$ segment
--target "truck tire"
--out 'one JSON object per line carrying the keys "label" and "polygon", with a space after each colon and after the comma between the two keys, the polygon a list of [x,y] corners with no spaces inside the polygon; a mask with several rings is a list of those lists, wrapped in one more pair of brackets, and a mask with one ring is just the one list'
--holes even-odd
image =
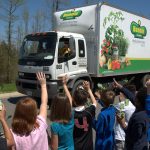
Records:
{"label": "truck tire", "polygon": [[80,79],[82,80],[77,80],[74,85],[72,89],[72,93],[71,91],[72,95],[73,96],[76,89],[80,86],[82,86],[84,80]]}

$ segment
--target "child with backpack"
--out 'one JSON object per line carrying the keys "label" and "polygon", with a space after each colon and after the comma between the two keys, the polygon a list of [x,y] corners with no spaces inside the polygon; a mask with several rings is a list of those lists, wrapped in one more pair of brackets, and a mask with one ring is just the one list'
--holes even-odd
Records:
{"label": "child with backpack", "polygon": [[51,149],[54,150],[58,149],[59,150],[74,150],[73,132],[74,122],[74,113],[72,110],[72,98],[69,91],[67,87],[67,76],[65,76],[61,78],[63,84],[64,92],[65,90],[65,95],[62,95],[58,94],[54,99],[52,102],[50,116],[50,120],[52,121],[51,128]]}
{"label": "child with backpack", "polygon": [[115,96],[115,93],[111,90],[104,90],[101,94],[101,100],[104,104],[104,106],[98,116],[98,118],[97,120],[93,120],[93,128],[95,129],[96,133],[95,150],[113,150],[114,148],[114,143],[115,145],[114,138],[114,131],[115,119],[116,109],[113,105]]}
{"label": "child with backpack", "polygon": [[[92,125],[92,120],[93,120],[95,116],[95,112],[97,105],[97,103],[93,94],[90,88],[90,85],[88,81],[84,81],[83,83],[83,87],[82,88],[80,87],[76,90],[73,96],[73,99],[76,107],[75,108],[75,112],[74,117],[75,121],[74,130],[74,138],[75,150],[93,150],[93,142]],[[90,97],[92,104],[91,106],[87,107],[85,106],[88,99],[88,97]]]}

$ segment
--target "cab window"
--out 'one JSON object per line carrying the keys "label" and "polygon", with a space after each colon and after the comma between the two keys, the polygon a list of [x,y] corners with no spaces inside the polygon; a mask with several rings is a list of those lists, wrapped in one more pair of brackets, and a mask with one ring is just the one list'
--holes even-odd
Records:
{"label": "cab window", "polygon": [[70,40],[70,38],[60,38],[59,42],[58,51],[58,63],[61,63],[69,60],[75,57],[75,41],[74,40]]}

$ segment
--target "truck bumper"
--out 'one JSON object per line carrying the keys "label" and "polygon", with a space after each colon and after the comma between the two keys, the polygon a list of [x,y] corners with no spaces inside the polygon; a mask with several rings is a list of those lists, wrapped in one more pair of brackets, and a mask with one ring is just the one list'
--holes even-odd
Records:
{"label": "truck bumper", "polygon": [[[16,82],[17,91],[23,94],[25,94],[29,96],[36,97],[40,98],[41,96],[41,91],[39,83],[37,81],[21,79],[17,79]],[[57,94],[59,90],[58,81],[56,80],[57,81],[48,82],[47,80],[47,86],[48,98],[51,99]]]}

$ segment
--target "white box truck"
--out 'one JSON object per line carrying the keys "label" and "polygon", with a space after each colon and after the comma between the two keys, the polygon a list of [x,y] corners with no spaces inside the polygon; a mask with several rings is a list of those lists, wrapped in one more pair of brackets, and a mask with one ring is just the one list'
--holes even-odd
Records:
{"label": "white box truck", "polygon": [[150,73],[150,20],[134,14],[108,5],[108,4],[103,3],[101,4],[93,5],[72,9],[57,12],[54,14],[56,19],[54,31],[30,34],[25,36],[23,43],[20,50],[20,55],[18,65],[18,77],[16,83],[18,91],[21,93],[36,97],[40,97],[39,86],[37,83],[35,73],[42,70],[46,75],[49,98],[51,98],[58,92],[59,84],[58,76],[68,74],[70,78],[68,84],[69,87],[72,92],[81,84],[83,80],[89,80],[94,88],[99,83],[112,82],[112,77],[114,77],[118,80],[122,80],[126,78],[135,78],[135,83],[139,84],[139,79]]}

